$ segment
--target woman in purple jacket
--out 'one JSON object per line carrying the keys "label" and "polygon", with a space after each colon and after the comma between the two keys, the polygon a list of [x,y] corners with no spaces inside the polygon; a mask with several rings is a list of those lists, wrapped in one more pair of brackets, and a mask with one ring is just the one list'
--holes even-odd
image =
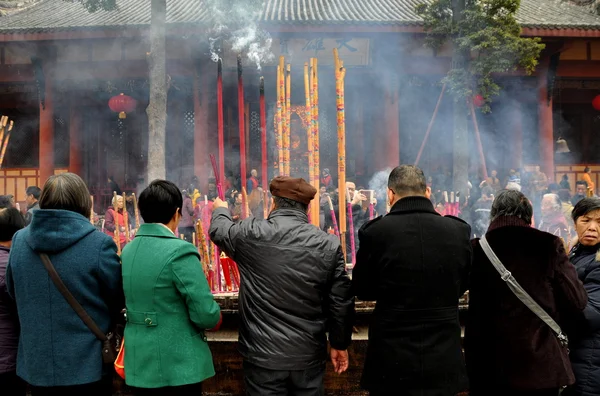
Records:
{"label": "woman in purple jacket", "polygon": [[0,388],[4,396],[25,396],[25,384],[16,374],[16,368],[17,352],[19,336],[19,324],[15,302],[11,299],[6,290],[5,278],[10,249],[13,235],[19,230],[25,227],[25,220],[19,211],[15,208],[6,208],[0,210]]}

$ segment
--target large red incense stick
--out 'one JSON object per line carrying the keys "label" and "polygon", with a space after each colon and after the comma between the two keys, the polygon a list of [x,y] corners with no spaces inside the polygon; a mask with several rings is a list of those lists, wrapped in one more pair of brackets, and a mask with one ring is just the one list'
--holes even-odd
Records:
{"label": "large red incense stick", "polygon": [[222,62],[219,58],[218,63],[217,95],[218,119],[217,121],[218,125],[218,148],[219,162],[218,175],[215,168],[214,171],[215,178],[219,177],[221,181],[224,180],[224,165],[225,161],[224,154],[224,126],[223,103],[223,92],[222,69]]}
{"label": "large red incense stick", "polygon": [[416,159],[414,165],[417,166],[419,162],[423,152],[425,146],[436,118],[444,93],[446,88],[446,84],[443,84],[438,100],[431,119],[429,124],[421,146]]}
{"label": "large red incense stick", "polygon": [[224,194],[222,186],[222,180],[220,176],[217,172],[216,160],[214,155],[210,153],[210,157],[212,168],[213,168],[213,172],[215,175],[215,182],[217,189],[218,195],[221,200],[224,200]]}
{"label": "large red incense stick", "polygon": [[260,114],[261,136],[261,160],[262,166],[261,164],[262,175],[261,175],[263,190],[267,191],[268,186],[267,159],[267,142],[266,119],[265,92],[264,83],[264,77],[260,77],[260,96],[259,100],[260,104]]}
{"label": "large red incense stick", "polygon": [[[221,272],[220,249],[215,245],[213,258],[215,265],[216,270],[215,273],[217,280],[218,291],[222,292]],[[210,158],[213,171],[215,175],[215,181],[218,195],[221,200],[224,200],[224,194],[222,186],[220,177],[217,170],[216,160],[214,155],[210,153]]]}
{"label": "large red incense stick", "polygon": [[[238,80],[238,113],[239,137],[240,157],[241,187],[245,188],[247,185],[246,152],[245,129],[245,111],[244,92],[242,70],[242,59],[240,54],[237,58]],[[247,216],[246,209],[246,202],[242,202],[242,217],[244,220]]]}

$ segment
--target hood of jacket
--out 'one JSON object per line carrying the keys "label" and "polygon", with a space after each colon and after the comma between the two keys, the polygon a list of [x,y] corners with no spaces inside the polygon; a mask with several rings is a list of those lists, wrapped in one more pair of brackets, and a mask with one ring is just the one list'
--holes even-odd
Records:
{"label": "hood of jacket", "polygon": [[39,209],[33,214],[33,218],[30,226],[25,229],[25,238],[28,244],[33,250],[52,253],[61,251],[73,245],[90,234],[96,231],[96,228],[91,224],[89,219],[75,212],[64,210]]}

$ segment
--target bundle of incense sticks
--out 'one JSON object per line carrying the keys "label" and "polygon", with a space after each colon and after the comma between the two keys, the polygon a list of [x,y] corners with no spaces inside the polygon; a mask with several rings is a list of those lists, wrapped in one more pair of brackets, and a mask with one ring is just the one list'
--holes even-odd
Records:
{"label": "bundle of incense sticks", "polygon": [[2,167],[4,159],[10,138],[12,130],[14,126],[14,122],[9,120],[7,116],[1,116],[0,119],[0,168]]}
{"label": "bundle of incense sticks", "polygon": [[94,224],[94,199],[93,195],[90,195],[91,203],[90,220],[91,224]]}
{"label": "bundle of incense sticks", "polygon": [[352,203],[352,199],[349,197],[347,205],[348,217],[348,221],[350,237],[351,251],[351,257],[350,259],[352,264],[356,263],[355,262],[355,257],[356,253],[355,248],[354,225],[353,222]]}
{"label": "bundle of incense sticks", "polygon": [[114,239],[118,249],[117,252],[118,255],[121,255],[120,229],[118,218],[117,199],[117,195],[116,191],[113,191],[113,202],[112,200],[113,205],[114,217],[115,229],[113,233],[114,235]]}
{"label": "bundle of incense sticks", "polygon": [[340,235],[338,226],[335,211],[332,202],[331,197],[328,195],[327,197],[333,224],[334,228],[335,235],[339,237]]}
{"label": "bundle of incense sticks", "polygon": [[130,229],[128,216],[127,207],[127,203],[126,194],[124,191],[122,195],[123,197],[123,214],[125,233],[125,237],[126,243],[130,242]]}

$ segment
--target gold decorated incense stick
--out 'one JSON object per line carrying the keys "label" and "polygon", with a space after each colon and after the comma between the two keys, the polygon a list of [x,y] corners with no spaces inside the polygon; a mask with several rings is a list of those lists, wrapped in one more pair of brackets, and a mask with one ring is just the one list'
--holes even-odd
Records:
{"label": "gold decorated incense stick", "polygon": [[[314,142],[314,137],[312,129],[312,110],[309,71],[309,63],[304,63],[304,76],[305,98],[306,113],[307,133],[308,164],[309,176],[309,183],[316,188],[314,169],[314,154],[313,150]],[[312,200],[310,208],[311,216],[311,224],[318,226],[319,224],[319,204],[316,200]]]}
{"label": "gold decorated incense stick", "polygon": [[138,207],[138,203],[137,198],[135,193],[132,193],[134,209],[134,213],[136,225],[136,233],[140,226],[140,215]]}
{"label": "gold decorated incense stick", "polygon": [[286,127],[285,125],[286,136],[284,137],[285,147],[284,153],[286,157],[285,162],[287,167],[286,171],[286,175],[291,176],[291,64],[287,64],[286,75],[286,110],[285,117]]}
{"label": "gold decorated incense stick", "polygon": [[92,195],[90,195],[91,202],[90,219],[91,224],[94,224],[94,196]]}
{"label": "gold decorated incense stick", "polygon": [[284,175],[284,166],[283,159],[284,161],[283,148],[283,105],[281,95],[282,97],[281,74],[281,69],[278,65],[277,70],[277,81],[276,85],[277,89],[277,113],[276,119],[277,123],[276,136],[276,143],[278,155],[278,165],[279,175]]}

